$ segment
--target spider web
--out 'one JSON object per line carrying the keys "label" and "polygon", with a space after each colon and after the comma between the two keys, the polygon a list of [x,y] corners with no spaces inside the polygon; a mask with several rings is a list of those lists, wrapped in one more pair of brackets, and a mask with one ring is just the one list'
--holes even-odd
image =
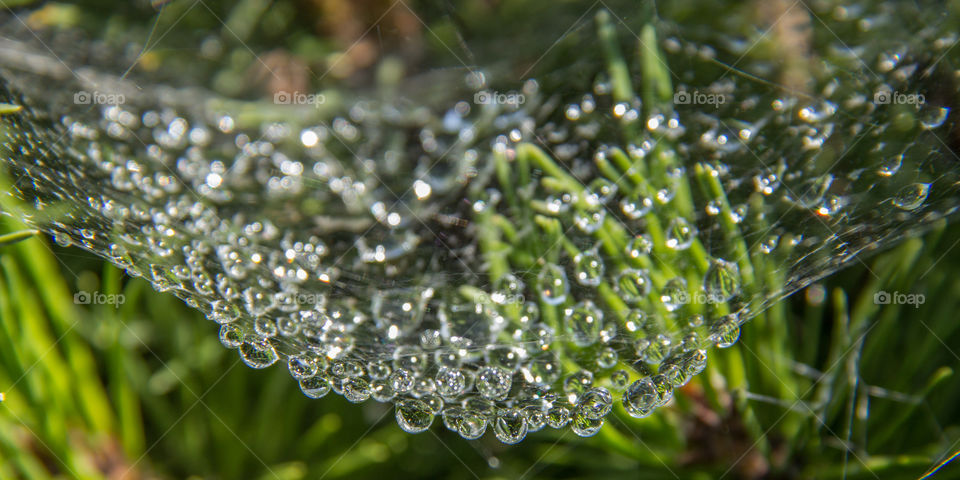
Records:
{"label": "spider web", "polygon": [[[7,14],[0,54],[5,69],[0,101],[26,108],[2,116],[4,162],[11,174],[14,194],[30,206],[26,218],[62,245],[77,245],[179,297],[219,325],[220,341],[255,369],[284,361],[306,396],[322,397],[332,390],[352,401],[396,402],[398,423],[409,432],[424,431],[439,414],[448,428],[475,439],[489,427],[507,444],[548,425],[593,436],[616,401],[636,418],[649,415],[706,366],[708,349],[735,344],[742,324],[794,291],[937,223],[957,210],[959,129],[952,112],[957,90],[953,64],[957,39],[944,19],[909,2],[804,3],[775,2],[750,14],[753,4],[661,5],[601,2],[564,5],[522,18],[496,8],[475,18],[394,4],[422,22],[433,57],[395,88],[373,88],[368,81],[338,93],[279,92],[273,103],[222,98],[199,82],[157,84],[91,48],[78,47],[75,31],[39,38],[18,15]],[[453,20],[452,37],[427,26],[445,15]],[[491,35],[490,17],[502,21],[515,36]],[[699,25],[704,9],[712,10],[720,25]]]}

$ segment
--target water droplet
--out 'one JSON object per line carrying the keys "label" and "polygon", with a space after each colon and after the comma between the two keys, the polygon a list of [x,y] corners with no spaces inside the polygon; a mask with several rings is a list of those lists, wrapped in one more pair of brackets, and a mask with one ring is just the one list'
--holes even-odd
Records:
{"label": "water droplet", "polygon": [[480,438],[484,433],[487,427],[487,417],[481,412],[469,409],[463,409],[456,413],[456,419],[452,419],[456,431],[464,438],[468,440],[472,440]]}
{"label": "water droplet", "polygon": [[559,429],[567,425],[570,421],[570,410],[566,407],[560,404],[556,404],[550,408],[547,413],[547,422],[552,428]]}
{"label": "water droplet", "polygon": [[776,249],[779,244],[780,236],[776,234],[772,234],[762,241],[759,247],[762,253],[766,254],[770,254]]}
{"label": "water droplet", "polygon": [[388,378],[388,381],[392,388],[398,393],[406,393],[413,389],[415,379],[409,371],[404,369],[400,369],[393,371]]}
{"label": "water droplet", "polygon": [[420,377],[416,383],[412,392],[414,396],[421,398],[428,403],[437,414],[442,407],[442,399],[438,396],[435,393],[437,389],[436,381],[432,378],[426,377]]}
{"label": "water droplet", "polygon": [[439,347],[441,344],[442,339],[440,331],[435,329],[426,329],[421,332],[420,337],[420,344],[423,349],[429,350],[433,350]]}
{"label": "water droplet", "polygon": [[584,414],[582,411],[579,410],[574,413],[571,423],[571,428],[579,437],[589,437],[595,435],[601,428],[604,422],[602,418],[597,419],[593,419]]}
{"label": "water droplet", "polygon": [[559,198],[552,196],[547,196],[544,202],[549,212],[555,215],[566,213],[570,208],[570,201],[572,201],[572,197],[564,196],[563,198]]}
{"label": "water droplet", "polygon": [[594,82],[593,87],[594,93],[600,96],[606,95],[610,93],[612,89],[612,85],[609,79],[605,76],[601,74],[602,75],[598,75]]}
{"label": "water droplet", "polygon": [[575,278],[581,285],[594,287],[599,285],[603,279],[605,268],[604,263],[599,253],[596,249],[592,249],[581,253],[574,258],[575,268]]}
{"label": "water droplet", "polygon": [[764,195],[770,195],[780,186],[780,177],[773,173],[770,173],[765,175],[757,175],[753,178],[755,190]]}
{"label": "water droplet", "polygon": [[683,354],[680,365],[689,377],[693,377],[700,374],[705,369],[707,360],[706,351],[702,349],[693,349]]}
{"label": "water droplet", "polygon": [[454,432],[458,432],[458,423],[464,411],[463,407],[452,405],[444,409],[441,416],[443,424],[446,428]]}
{"label": "water droplet", "polygon": [[603,325],[603,313],[591,300],[587,300],[565,309],[565,332],[573,343],[581,347],[590,346],[598,341]]}
{"label": "water droplet", "polygon": [[422,400],[409,398],[401,400],[396,403],[396,419],[399,426],[405,431],[413,434],[422,432],[428,429],[432,423],[434,418],[434,414],[428,404]]}
{"label": "water droplet", "polygon": [[713,329],[711,338],[715,343],[718,348],[727,348],[735,344],[740,335],[739,321],[737,315],[728,315],[721,320]]}
{"label": "water droplet", "polygon": [[394,352],[394,360],[393,364],[395,369],[411,371],[415,376],[420,373],[427,367],[428,359],[428,355],[418,347],[414,346],[399,346]]}
{"label": "water droplet", "polygon": [[512,386],[512,375],[502,369],[491,367],[486,367],[481,370],[477,376],[476,387],[480,394],[485,398],[493,400],[501,400],[506,398]]}
{"label": "water droplet", "polygon": [[388,382],[384,380],[374,380],[371,384],[371,396],[376,401],[384,403],[393,400],[396,396],[396,392]]}
{"label": "water droplet", "polygon": [[225,324],[220,327],[219,336],[221,343],[228,348],[236,348],[240,346],[243,341],[243,337],[242,330],[237,325],[229,324]]}
{"label": "water droplet", "polygon": [[555,332],[553,328],[543,323],[535,323],[525,330],[520,330],[516,337],[521,342],[521,346],[530,354],[535,354],[539,352],[548,350],[553,342]]}
{"label": "water droplet", "polygon": [[890,177],[896,174],[902,167],[903,156],[902,154],[896,155],[881,164],[877,171],[878,175],[886,177]]}
{"label": "water droplet", "polygon": [[634,418],[644,418],[650,415],[657,408],[659,401],[659,397],[657,390],[652,381],[648,378],[644,378],[636,381],[625,391],[622,402],[627,413]]}
{"label": "water droplet", "polygon": [[[703,344],[701,337],[697,330],[691,330],[683,336],[680,342],[680,350],[687,352],[701,348]],[[700,315],[691,316],[691,320],[687,323],[693,328],[696,328],[695,319],[699,318],[702,319]],[[703,320],[699,320],[701,325]]]}
{"label": "water droplet", "polygon": [[617,364],[618,358],[618,354],[616,350],[611,347],[606,347],[598,353],[596,362],[598,367],[601,369],[608,369],[613,367]]}
{"label": "water droplet", "polygon": [[329,369],[330,373],[338,377],[356,377],[360,376],[364,373],[362,367],[358,362],[351,360],[338,360],[333,362],[332,362]]}
{"label": "water droplet", "polygon": [[667,282],[661,291],[660,299],[665,308],[671,312],[675,311],[690,301],[690,297],[686,280],[682,277],[675,277]]}
{"label": "water droplet", "polygon": [[629,373],[625,370],[617,370],[610,375],[610,381],[611,385],[615,390],[620,391],[624,390],[627,386],[629,381]]}
{"label": "water droplet", "polygon": [[528,431],[526,421],[523,415],[516,409],[503,409],[498,412],[495,420],[493,428],[496,437],[502,442],[506,444],[514,444],[518,443],[524,439]]}
{"label": "water droplet", "polygon": [[54,242],[58,245],[65,248],[70,246],[72,244],[72,240],[70,236],[62,232],[54,232],[53,235]]}
{"label": "water droplet", "polygon": [[343,382],[342,391],[342,395],[349,401],[353,403],[361,403],[369,399],[371,394],[370,385],[368,381],[361,377],[350,377]]}
{"label": "water droplet", "polygon": [[646,325],[646,315],[642,310],[636,309],[628,311],[627,317],[624,324],[628,332],[634,333],[639,331]]}
{"label": "water droplet", "polygon": [[512,274],[509,273],[502,276],[497,282],[498,287],[496,291],[491,294],[491,300],[498,304],[503,305],[510,303],[522,303],[524,300],[524,296],[525,287],[524,282]]}
{"label": "water droplet", "polygon": [[214,321],[221,324],[233,322],[235,320],[240,317],[240,310],[236,305],[224,300],[215,300],[210,303],[210,318]]}
{"label": "water droplet", "polygon": [[466,387],[466,377],[459,369],[443,367],[439,370],[435,377],[438,393],[445,397],[454,397],[463,393]]}
{"label": "water droplet", "polygon": [[304,379],[316,375],[319,368],[319,359],[315,354],[308,352],[301,355],[296,355],[288,357],[288,370],[295,379]]}
{"label": "water droplet", "polygon": [[520,322],[527,325],[533,324],[540,319],[540,312],[539,305],[535,302],[531,301],[527,301],[524,305],[521,313]]}
{"label": "water droplet", "polygon": [[653,200],[647,197],[633,199],[629,198],[622,199],[620,203],[621,209],[625,216],[630,219],[637,219],[647,214],[653,206]]}
{"label": "water droplet", "polygon": [[918,115],[920,122],[924,129],[930,130],[942,126],[946,121],[950,112],[949,108],[939,106],[927,103],[925,103],[921,108],[921,110]]}
{"label": "water droplet", "polygon": [[642,256],[650,254],[653,248],[653,243],[651,237],[645,234],[641,234],[631,239],[626,248],[626,252],[629,257],[636,259]]}
{"label": "water droplet", "polygon": [[574,223],[583,233],[591,234],[597,231],[602,225],[606,215],[606,210],[597,210],[588,212],[578,211],[574,214]]}
{"label": "water droplet", "polygon": [[[157,264],[151,264],[149,272],[151,282],[156,290],[163,292],[168,291],[175,287],[176,283],[173,279],[168,267]],[[256,315],[262,314],[264,312],[256,313],[250,312]]]}
{"label": "water droplet", "polygon": [[540,407],[531,405],[523,408],[521,411],[525,418],[529,432],[536,432],[540,430],[545,426],[547,419],[546,412]]}
{"label": "water droplet", "polygon": [[582,414],[587,418],[593,420],[601,419],[607,415],[612,409],[613,401],[610,392],[604,388],[592,388],[586,392],[579,398],[578,407],[578,413]]}
{"label": "water droplet", "polygon": [[922,205],[929,195],[930,183],[915,183],[901,189],[893,199],[892,201],[895,206],[901,210],[910,211],[917,209]]}
{"label": "water droplet", "polygon": [[648,364],[652,365],[656,365],[660,363],[671,349],[672,343],[671,338],[663,334],[659,334],[650,338],[639,340],[636,345],[636,352],[639,358]]}
{"label": "water droplet", "polygon": [[649,293],[651,289],[651,282],[649,277],[645,270],[629,269],[620,273],[617,278],[616,286],[622,300],[633,305],[640,303]]}
{"label": "water droplet", "polygon": [[274,337],[277,333],[277,329],[276,322],[269,318],[262,317],[257,319],[254,323],[255,331],[257,335],[268,338]]}
{"label": "water droplet", "polygon": [[610,181],[604,178],[597,178],[592,180],[587,187],[588,194],[586,198],[589,203],[593,205],[600,205],[608,203],[616,194],[618,189],[617,185]]}
{"label": "water droplet", "polygon": [[660,373],[668,378],[674,387],[679,388],[687,384],[690,378],[688,375],[686,370],[681,367],[680,363],[681,359],[677,356],[670,356],[662,362],[658,370]]}
{"label": "water droplet", "polygon": [[489,345],[484,352],[484,357],[488,365],[500,368],[509,372],[515,372],[519,367],[524,355],[523,350],[510,345]]}
{"label": "water droplet", "polygon": [[673,395],[673,384],[671,380],[667,375],[659,374],[651,377],[651,379],[659,397],[658,406],[664,405],[672,399]]}
{"label": "water droplet", "polygon": [[381,361],[367,363],[367,371],[369,375],[372,379],[379,380],[386,379],[389,375],[391,371],[390,367]]}
{"label": "water droplet", "polygon": [[491,339],[492,332],[490,328],[493,321],[487,310],[479,302],[463,305],[453,305],[446,309],[440,309],[438,315],[441,325],[440,333],[443,338],[458,348],[465,347],[475,344],[487,344]]}
{"label": "water droplet", "polygon": [[668,188],[664,188],[657,191],[655,196],[658,203],[664,205],[670,202],[676,196],[676,192],[675,188],[672,187]]}
{"label": "water droplet", "polygon": [[550,353],[546,353],[538,356],[531,360],[521,371],[525,380],[529,383],[539,385],[550,386],[558,380],[561,372],[561,364],[554,354]]}
{"label": "water droplet", "polygon": [[[244,303],[248,313],[256,317],[262,316],[275,307],[275,297],[258,288],[251,287],[243,291]],[[164,283],[164,281],[157,280],[158,276],[154,276],[154,283],[159,282]],[[170,288],[169,283],[166,288]]]}
{"label": "water droplet", "polygon": [[801,109],[798,114],[801,120],[810,123],[819,123],[829,119],[837,112],[837,105],[832,102],[824,100],[816,104]]}
{"label": "water droplet", "polygon": [[275,363],[278,359],[278,355],[273,345],[268,339],[252,335],[247,335],[244,339],[243,343],[239,346],[239,351],[244,362],[252,368],[259,369],[265,368]]}
{"label": "water droplet", "polygon": [[691,246],[698,233],[696,227],[691,224],[685,219],[681,217],[676,217],[668,225],[666,240],[666,246],[675,250],[686,250]]}
{"label": "water droplet", "polygon": [[430,295],[424,291],[413,289],[391,289],[378,291],[374,296],[371,303],[372,316],[378,327],[391,333],[394,338],[415,331],[421,321],[423,306]]}
{"label": "water droplet", "polygon": [[711,263],[705,275],[703,284],[707,297],[708,303],[723,303],[728,301],[740,292],[740,273],[737,264],[720,259],[714,259]]}
{"label": "water droplet", "polygon": [[331,389],[331,385],[325,375],[317,375],[308,378],[304,378],[299,381],[299,384],[302,391],[307,397],[315,399],[325,396]]}
{"label": "water droplet", "polygon": [[542,300],[549,305],[558,305],[564,302],[569,292],[569,284],[565,272],[560,266],[553,264],[546,264],[538,274],[537,281],[540,294]]}

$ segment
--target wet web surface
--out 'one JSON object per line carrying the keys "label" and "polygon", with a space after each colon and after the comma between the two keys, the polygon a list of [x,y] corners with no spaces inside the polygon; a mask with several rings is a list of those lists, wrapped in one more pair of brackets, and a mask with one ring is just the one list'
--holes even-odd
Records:
{"label": "wet web surface", "polygon": [[[727,15],[720,28],[686,22],[688,7],[659,5],[659,10],[599,2],[564,11],[507,59],[501,53],[510,39],[484,40],[482,26],[462,25],[453,45],[442,42],[446,66],[423,70],[411,85],[389,92],[364,87],[341,97],[301,95],[257,103],[221,99],[199,87],[181,90],[123,77],[127,66],[83,68],[96,60],[46,47],[15,18],[8,18],[0,56],[7,68],[1,102],[27,107],[3,116],[3,161],[12,173],[13,193],[30,207],[27,218],[62,245],[77,245],[179,297],[218,324],[220,340],[256,369],[284,362],[306,396],[321,397],[333,391],[352,401],[396,402],[397,422],[410,433],[426,430],[437,416],[466,439],[478,438],[489,428],[506,444],[548,425],[592,436],[617,401],[634,417],[648,416],[705,367],[710,348],[733,346],[743,324],[786,295],[952,215],[957,209],[960,135],[955,114],[957,36],[936,13],[919,10],[915,2],[786,4],[752,15]],[[747,5],[704,8],[744,10]]]}

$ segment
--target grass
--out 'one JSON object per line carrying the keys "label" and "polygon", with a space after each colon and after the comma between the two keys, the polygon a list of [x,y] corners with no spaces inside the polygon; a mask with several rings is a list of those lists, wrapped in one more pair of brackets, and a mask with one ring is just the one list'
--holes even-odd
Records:
{"label": "grass", "polygon": [[[955,313],[960,305],[960,283],[953,281],[960,255],[954,248],[960,229],[944,225],[805,289],[787,301],[775,304],[744,327],[734,348],[711,352],[707,370],[677,392],[674,403],[641,420],[631,418],[619,407],[597,436],[581,440],[565,430],[534,433],[519,446],[505,447],[488,435],[470,443],[437,426],[422,435],[407,435],[395,425],[392,408],[371,401],[359,407],[333,395],[317,401],[304,398],[282,367],[253,372],[216,340],[216,326],[177,300],[75,248],[57,247],[16,220],[22,207],[4,195],[0,247],[0,478],[371,478],[389,476],[460,478],[618,477],[681,478],[918,478],[960,450],[960,384],[955,377],[960,341]],[[513,218],[526,219],[573,257],[582,250],[559,235],[557,222],[510,189],[514,176],[524,185],[532,167],[544,171],[543,188],[583,194],[583,187],[541,147],[524,143],[513,161],[498,156],[497,175]],[[505,216],[491,211],[481,214],[480,245],[494,276],[560,253],[542,250]],[[649,171],[637,168],[624,152],[614,149],[595,166],[624,190],[642,194],[663,186],[673,159],[668,142],[661,142]],[[779,267],[747,249],[734,224],[726,224],[724,234],[749,290],[785,284]],[[615,101],[632,99],[634,88],[608,18],[600,14],[598,28]],[[647,109],[668,103],[673,89],[656,51],[641,52],[641,95]],[[725,214],[731,209],[707,164],[695,165],[696,185],[680,185],[675,216],[692,217],[692,192],[718,198]],[[702,244],[684,252],[690,272],[653,271],[652,280],[659,289],[675,273],[699,279],[709,264]],[[879,291],[923,293],[927,301],[920,306],[875,304],[874,295]],[[123,305],[77,305],[73,294],[82,291],[124,295]],[[595,235],[620,248],[607,254],[620,257],[627,238],[616,223],[608,220]],[[663,249],[667,220],[652,212],[647,218],[656,249]],[[257,11],[257,2],[246,1],[229,23],[250,34],[242,12]],[[960,468],[947,464],[932,478],[960,478]],[[621,311],[609,284],[599,290],[614,311]],[[646,45],[657,45],[652,26],[639,32]],[[622,135],[635,135],[627,124]]]}
{"label": "grass", "polygon": [[[217,342],[215,326],[171,296],[153,292],[143,280],[124,278],[118,270],[74,249],[61,249],[39,236],[3,246],[0,252],[0,384],[4,395],[0,415],[0,478],[107,478],[128,471],[133,477],[270,478],[365,478],[400,472],[412,476],[511,478],[569,473],[594,478],[641,470],[656,478],[715,478],[730,469],[729,477],[748,477],[766,468],[785,478],[916,478],[957,450],[960,432],[956,407],[960,386],[954,376],[959,333],[954,317],[960,293],[952,280],[960,255],[948,249],[960,230],[940,228],[814,286],[772,308],[780,312],[744,326],[738,346],[712,354],[706,371],[677,393],[675,403],[640,421],[618,410],[598,436],[586,440],[552,430],[534,434],[519,446],[503,447],[490,435],[471,443],[439,428],[414,437],[399,430],[388,407],[372,402],[357,407],[336,396],[312,402],[301,394],[283,369],[249,370]],[[874,305],[873,294],[880,290],[925,293],[928,301],[921,306]],[[86,289],[126,295],[124,305],[75,305],[73,292]],[[7,216],[3,232],[21,231],[23,226]],[[947,466],[933,478],[956,478],[958,471]]]}

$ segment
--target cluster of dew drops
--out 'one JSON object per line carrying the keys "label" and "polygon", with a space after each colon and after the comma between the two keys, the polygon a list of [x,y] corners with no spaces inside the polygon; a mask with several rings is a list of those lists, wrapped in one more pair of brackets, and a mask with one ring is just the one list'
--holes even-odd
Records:
{"label": "cluster of dew drops", "polygon": [[[75,208],[45,227],[61,245],[80,245],[181,299],[219,324],[221,344],[236,350],[249,367],[264,368],[283,360],[307,397],[320,398],[333,391],[352,402],[394,402],[398,424],[409,433],[425,431],[439,414],[444,425],[467,439],[478,439],[490,428],[503,443],[513,444],[543,427],[567,428],[584,437],[596,434],[618,399],[628,415],[641,419],[672,400],[673,393],[706,367],[708,346],[731,347],[758,291],[745,292],[738,260],[723,251],[722,229],[735,224],[771,258],[789,241],[789,256],[777,260],[785,265],[814,259],[825,243],[856,252],[841,236],[875,220],[877,206],[917,217],[926,213],[932,183],[916,180],[916,169],[906,167],[937,152],[926,143],[898,148],[872,138],[876,154],[850,175],[810,173],[823,144],[861,119],[848,112],[871,108],[862,99],[885,85],[872,84],[853,92],[829,85],[813,103],[771,91],[747,95],[732,77],[703,88],[732,97],[730,103],[706,111],[690,107],[644,116],[641,101],[613,102],[610,83],[601,74],[591,90],[544,119],[538,83],[530,79],[520,89],[527,97],[525,105],[480,105],[462,100],[438,116],[425,108],[360,101],[343,115],[310,127],[272,121],[250,128],[228,113],[190,119],[173,108],[139,109],[131,105],[110,106],[61,118],[72,146],[57,149],[42,128],[21,128],[12,134],[18,149],[14,165],[27,178],[17,191],[40,211],[67,201]],[[505,192],[496,191],[490,154],[513,155],[521,142],[538,143],[584,184],[584,199],[531,186],[539,212],[557,219],[580,251],[543,264],[534,277],[515,270],[489,286],[474,237],[472,217],[497,208]],[[654,154],[658,141],[669,140],[681,159],[703,159],[725,187],[729,208],[718,198],[696,197],[694,219],[672,214],[665,219],[664,248],[682,258],[698,243],[706,246],[710,265],[694,280],[679,274],[657,285],[654,269],[637,267],[633,261],[653,255],[657,247],[645,229],[647,214],[668,209],[689,175],[686,161],[666,172],[666,182],[647,192],[624,191],[620,178],[607,178],[593,166],[621,140],[608,133],[633,124],[640,135],[622,148],[633,159]],[[617,268],[599,233],[610,218],[631,234],[622,255],[629,268]],[[949,108],[928,107],[920,113],[923,131],[934,131],[947,123]],[[717,316],[688,313],[691,294],[732,308]],[[711,56],[711,51],[670,39],[664,43],[668,54]],[[771,134],[786,150],[756,159],[752,145]],[[878,70],[896,79],[902,54],[884,52]],[[615,315],[597,292],[606,285],[630,310]],[[779,210],[790,207],[808,216],[792,225],[777,223]],[[458,285],[474,286],[487,297],[470,301],[458,292]],[[542,318],[542,307],[557,308],[562,318],[553,326]],[[771,228],[752,232],[749,218],[770,217]],[[765,200],[759,210],[746,200],[757,193]],[[483,82],[470,75],[468,88],[483,88]],[[862,194],[878,201],[853,203]]]}
{"label": "cluster of dew drops", "polygon": [[[443,196],[463,196],[463,186],[483,175],[482,143],[472,141],[481,127],[505,132],[491,137],[486,149],[509,149],[536,131],[571,159],[582,149],[570,138],[597,130],[603,118],[587,121],[593,99],[589,93],[578,106],[584,110],[569,133],[553,123],[539,129],[530,115],[515,106],[492,115],[462,101],[436,119],[420,110],[402,112],[389,105],[360,104],[327,125],[294,130],[280,122],[263,125],[257,134],[239,129],[230,115],[192,122],[172,108],[138,111],[132,106],[108,106],[92,121],[77,113],[60,119],[72,142],[70,149],[49,148],[49,132],[24,124],[14,134],[21,147],[19,194],[41,211],[68,201],[74,208],[45,227],[60,246],[76,245],[99,254],[160,290],[176,295],[220,325],[219,340],[254,368],[265,368],[283,359],[305,395],[318,399],[333,390],[352,402],[394,402],[399,425],[408,432],[424,431],[439,414],[446,426],[468,439],[478,438],[490,427],[502,442],[515,443],[544,426],[570,427],[581,436],[594,435],[613,406],[613,392],[620,392],[629,414],[642,418],[670,400],[674,386],[681,385],[706,366],[704,346],[694,335],[675,343],[668,331],[634,341],[617,334],[617,326],[585,291],[583,300],[565,308],[561,332],[540,321],[538,301],[555,306],[574,296],[564,266],[547,265],[530,288],[512,274],[498,282],[505,288],[489,293],[489,302],[467,301],[450,288],[465,272],[429,270],[437,247],[424,241],[436,235],[417,215],[462,218],[483,208],[483,201],[467,204]],[[389,128],[414,123],[421,126],[412,141],[422,156],[406,161],[394,150],[377,153],[374,144]],[[603,259],[593,249],[577,257],[569,275],[582,287],[596,286],[604,273]],[[310,228],[308,219],[265,214],[274,206],[308,201],[326,204],[320,227]],[[632,304],[650,292],[650,281],[642,270],[620,273],[617,290]],[[644,363],[673,365],[632,383],[617,350],[641,353]],[[674,249],[687,249],[697,231],[679,218],[669,234]],[[337,211],[353,212],[372,241],[345,227],[330,226]],[[593,352],[588,359],[560,358],[552,348],[566,341]],[[724,332],[711,340],[727,347],[737,339],[739,321],[732,315]],[[522,314],[518,323],[509,321],[497,307],[520,298]],[[365,277],[389,279],[406,275],[418,285],[385,288]],[[379,169],[416,172],[405,187],[390,186],[388,172]],[[625,329],[642,333],[646,314],[635,308]],[[600,179],[591,184],[608,203],[616,194]],[[663,298],[671,310],[681,307],[679,286]],[[538,92],[532,80],[522,90],[534,99]],[[642,235],[629,248],[650,250]],[[597,96],[607,95],[609,86],[598,81]],[[590,232],[589,221],[577,218],[578,229]],[[434,171],[423,167],[440,159],[446,162]],[[650,209],[643,199],[633,209]],[[468,269],[483,269],[475,259]],[[714,265],[736,269],[719,260]]]}

